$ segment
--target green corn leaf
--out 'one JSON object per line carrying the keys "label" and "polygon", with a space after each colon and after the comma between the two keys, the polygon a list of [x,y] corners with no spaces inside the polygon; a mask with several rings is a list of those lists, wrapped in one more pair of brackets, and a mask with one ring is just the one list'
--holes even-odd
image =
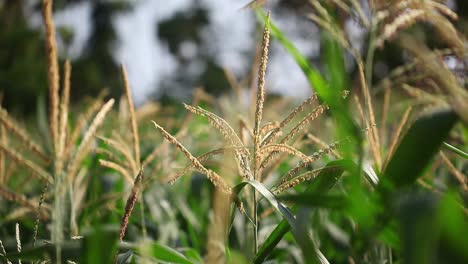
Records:
{"label": "green corn leaf", "polygon": [[[54,261],[56,260],[55,252],[55,245],[51,243],[44,243],[41,241],[39,241],[40,246],[33,247],[29,245],[23,248],[21,252],[8,253],[4,256],[0,254],[0,263],[7,263],[7,259],[11,261],[19,260],[26,261],[38,261],[50,258]],[[73,260],[79,259],[81,245],[81,241],[75,240],[70,241],[64,241],[61,248],[62,249],[61,254],[63,258],[67,258]]]}
{"label": "green corn leaf", "polygon": [[383,188],[387,188],[392,186],[398,188],[413,184],[429,164],[434,155],[438,152],[443,142],[446,138],[458,119],[455,113],[449,110],[445,110],[424,115],[415,121],[405,135],[394,153],[385,170],[383,179],[385,180]]}
{"label": "green corn leaf", "polygon": [[90,231],[89,235],[87,235],[83,238],[81,252],[81,259],[80,263],[114,263],[114,259],[117,253],[118,247],[118,232],[115,228],[109,229],[105,227],[107,226],[98,225],[94,230]]}
{"label": "green corn leaf", "polygon": [[283,195],[277,198],[285,201],[292,202],[298,205],[309,207],[321,208],[336,209],[344,209],[346,206],[346,201],[347,201],[345,197],[341,195],[320,194],[312,193],[300,193],[302,194]]}
{"label": "green corn leaf", "polygon": [[[150,243],[146,243],[143,245],[136,248],[139,255],[146,257],[151,257],[154,259],[170,263],[187,264],[191,264],[195,263],[190,260],[185,256],[176,250],[164,245],[154,242]],[[150,252],[151,256],[148,256],[148,252]]]}
{"label": "green corn leaf", "polygon": [[244,187],[248,184],[255,188],[263,197],[267,199],[270,204],[283,216],[283,218],[291,228],[294,236],[301,248],[305,248],[308,250],[303,250],[303,253],[308,263],[314,263],[321,264],[329,262],[320,260],[325,258],[324,257],[308,236],[304,238],[304,234],[299,231],[300,229],[296,223],[296,219],[294,215],[289,208],[277,200],[273,193],[270,192],[264,185],[259,182],[255,180],[250,180],[241,183],[235,187],[233,191],[238,194]]}
{"label": "green corn leaf", "polygon": [[[333,161],[329,163],[324,167],[329,168],[336,168],[332,170],[323,170],[315,179],[310,185],[303,193],[320,194],[325,193],[333,187],[340,178],[343,173],[351,168],[350,166],[355,166],[352,162],[345,160],[340,160],[336,161]],[[269,254],[273,251],[276,246],[284,236],[284,235],[290,231],[291,227],[288,222],[283,219],[276,227],[268,237],[262,245],[254,258],[254,263],[262,263]]]}
{"label": "green corn leaf", "polygon": [[242,191],[245,186],[250,185],[256,189],[263,197],[267,199],[270,204],[280,213],[287,222],[294,225],[295,219],[295,217],[293,213],[287,207],[277,200],[273,193],[270,192],[264,185],[259,182],[255,180],[248,180],[250,181],[245,181],[237,185],[233,188],[233,192],[237,194],[238,194]]}
{"label": "green corn leaf", "polygon": [[118,255],[116,263],[119,264],[125,264],[130,263],[131,259],[132,259],[133,253],[131,250],[129,250],[125,252]]}

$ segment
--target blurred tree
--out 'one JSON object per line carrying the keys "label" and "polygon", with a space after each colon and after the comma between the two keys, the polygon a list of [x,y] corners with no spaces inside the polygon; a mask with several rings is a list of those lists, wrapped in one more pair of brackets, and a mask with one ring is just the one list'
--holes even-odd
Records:
{"label": "blurred tree", "polygon": [[[9,109],[25,112],[34,111],[38,95],[46,93],[47,85],[45,51],[43,40],[42,28],[30,28],[24,6],[31,1],[17,0],[0,0],[0,90],[4,95],[4,105]],[[191,0],[183,10],[156,25],[157,31],[156,37],[167,44],[171,53],[177,61],[177,73],[173,77],[164,79],[159,85],[161,95],[174,96],[189,95],[192,87],[202,86],[211,93],[218,94],[229,86],[223,72],[212,52],[207,46],[206,29],[211,25],[210,14],[205,1]],[[73,100],[78,100],[86,95],[94,95],[104,88],[109,88],[113,97],[121,95],[120,70],[112,55],[116,40],[116,33],[112,21],[115,15],[129,11],[135,1],[121,0],[56,0],[53,5],[56,11],[81,2],[88,2],[91,6],[91,33],[83,51],[73,62],[72,83]],[[385,49],[376,51],[375,61],[385,63],[385,67],[389,69],[401,64],[402,56],[398,47],[388,42]],[[299,17],[312,10],[307,0],[293,0],[289,1],[280,1],[274,8],[274,13],[280,16],[286,11],[293,11]],[[468,0],[455,0],[460,19],[457,25],[462,33],[468,35]],[[58,36],[65,47],[65,55],[73,39],[74,32],[65,26],[57,29]],[[35,12],[40,12],[41,1],[36,0]],[[338,11],[339,22],[343,24],[346,18]],[[313,62],[319,62],[320,58],[308,58]],[[377,81],[380,76],[375,76]],[[430,42],[436,44],[436,40]]]}
{"label": "blurred tree", "polygon": [[26,111],[31,111],[35,109],[37,95],[45,92],[47,88],[45,49],[42,36],[39,30],[33,30],[27,24],[23,11],[23,1],[19,0],[9,0],[0,5],[0,24],[2,28],[0,31],[0,90],[4,95],[3,105],[10,109]]}
{"label": "blurred tree", "polygon": [[[29,113],[35,110],[36,103],[38,95],[46,93],[47,88],[45,47],[43,41],[42,28],[32,28],[28,25],[24,7],[26,3],[20,0],[7,0],[0,3],[0,23],[3,27],[0,31],[0,90],[4,95],[4,106],[8,109],[25,113]],[[88,0],[92,6],[91,22],[92,26],[92,31],[83,52],[77,59],[73,61],[72,86],[77,88],[71,90],[73,94],[72,99],[76,101],[86,95],[95,95],[105,87],[110,89],[112,96],[121,95],[120,70],[112,56],[112,47],[115,43],[116,35],[112,20],[117,13],[129,10],[131,6],[127,1]],[[72,40],[74,34],[70,29],[62,27],[57,29],[57,35],[67,47]],[[69,5],[86,0],[59,0],[54,3],[54,10],[65,8]],[[36,12],[40,12],[41,2],[39,0],[34,8]],[[62,66],[65,58],[60,57]]]}
{"label": "blurred tree", "polygon": [[464,0],[457,0],[456,3],[457,8],[457,12],[460,18],[459,21],[458,25],[460,32],[461,32],[466,36],[464,37],[468,37],[468,1]]}
{"label": "blurred tree", "polygon": [[113,47],[116,40],[116,32],[112,23],[113,17],[120,12],[128,11],[131,7],[128,2],[120,1],[113,1],[100,0],[96,1],[91,1],[92,7],[91,21],[93,25],[91,35],[81,56],[73,62],[73,66],[72,85],[78,89],[71,89],[74,99],[80,98],[84,95],[96,95],[104,88],[109,88],[112,97],[117,97],[122,94],[120,82],[121,78],[120,68],[112,56]]}
{"label": "blurred tree", "polygon": [[[161,88],[158,95],[162,98],[189,95],[192,88],[199,86],[203,87],[208,92],[214,94],[220,94],[229,84],[226,78],[222,67],[217,64],[213,54],[208,51],[206,45],[203,41],[202,34],[204,28],[210,25],[210,21],[208,11],[202,7],[198,1],[194,1],[193,7],[177,13],[172,17],[157,24],[158,39],[168,44],[169,50],[178,62],[177,71],[184,74],[178,74],[170,80],[165,80],[160,84]],[[189,46],[193,47],[193,56],[186,57],[184,50]]]}

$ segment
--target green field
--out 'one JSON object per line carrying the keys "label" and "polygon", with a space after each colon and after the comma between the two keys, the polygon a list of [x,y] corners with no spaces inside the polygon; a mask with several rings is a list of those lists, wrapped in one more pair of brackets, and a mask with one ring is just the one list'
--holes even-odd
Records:
{"label": "green field", "polygon": [[[438,1],[370,1],[369,15],[360,1],[310,1],[308,17],[321,28],[321,66],[315,67],[299,50],[284,31],[275,24],[275,13],[262,10],[262,1],[253,1],[246,12],[256,12],[259,26],[257,58],[254,63],[254,73],[243,80],[230,79],[232,90],[216,97],[198,88],[188,104],[151,102],[135,109],[125,65],[121,69],[123,95],[113,99],[104,91],[99,96],[70,103],[70,83],[72,65],[67,61],[59,65],[51,0],[42,3],[45,31],[48,89],[47,104],[39,104],[33,116],[22,116],[0,108],[0,263],[369,263],[468,263],[468,153],[467,36],[457,28],[457,13]],[[269,46],[278,43],[300,66],[314,94],[303,102],[266,93],[265,79],[268,74]],[[350,41],[344,27],[342,16],[353,16],[368,33],[365,52],[358,51]],[[389,58],[382,55],[389,46],[404,54],[403,64],[390,68],[383,78],[374,76],[376,61]],[[451,69],[445,62],[448,57],[460,62],[462,74]],[[346,69],[346,56],[353,64],[353,70]],[[438,38],[438,43],[431,42],[430,34]]]}

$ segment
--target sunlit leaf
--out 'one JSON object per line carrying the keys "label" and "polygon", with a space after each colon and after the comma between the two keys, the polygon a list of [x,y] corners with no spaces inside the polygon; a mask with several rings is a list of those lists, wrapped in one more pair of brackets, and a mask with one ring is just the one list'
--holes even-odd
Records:
{"label": "sunlit leaf", "polygon": [[[164,245],[154,242],[150,243],[145,243],[144,245],[137,248],[137,252],[141,255],[147,257],[151,257],[157,260],[163,261],[171,263],[190,264],[194,263],[185,256],[176,250]],[[152,255],[148,256],[147,252],[150,252]]]}

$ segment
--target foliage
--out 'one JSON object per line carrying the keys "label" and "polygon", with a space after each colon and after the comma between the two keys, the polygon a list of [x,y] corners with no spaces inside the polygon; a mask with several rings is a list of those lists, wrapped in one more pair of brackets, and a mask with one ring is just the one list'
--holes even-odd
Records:
{"label": "foliage", "polygon": [[[0,35],[1,42],[0,63],[0,89],[4,99],[4,107],[15,112],[30,114],[35,111],[38,96],[43,96],[47,95],[46,80],[46,62],[44,54],[45,46],[41,35],[42,27],[32,27],[28,21],[31,12],[40,13],[40,1],[34,1],[27,3],[29,1],[3,1],[0,5],[0,22],[3,26]],[[114,98],[120,95],[120,85],[118,76],[114,77],[118,65],[112,57],[112,50],[116,40],[116,34],[111,19],[120,12],[126,12],[132,6],[126,1],[99,1],[90,1],[91,9],[91,21],[92,29],[81,56],[73,60],[74,66],[74,77],[71,81],[75,87],[82,87],[72,92],[72,103],[86,96],[96,96],[105,88],[110,89],[111,94]],[[62,63],[69,54],[69,47],[74,36],[72,29],[65,27],[57,28],[57,35],[62,43],[60,59]],[[55,7],[56,11],[72,6],[80,1],[62,1],[57,1]],[[28,10],[27,5],[34,5],[32,10]]]}
{"label": "foliage", "polygon": [[[38,129],[13,117],[4,109],[0,109],[0,194],[1,200],[0,259],[7,263],[20,260],[33,262],[128,263],[152,262],[175,263],[261,263],[271,261],[294,263],[468,263],[468,239],[461,235],[468,232],[466,208],[467,177],[463,174],[466,167],[466,106],[460,102],[466,95],[464,84],[439,58],[445,56],[464,57],[466,43],[446,17],[453,19],[457,15],[436,1],[400,1],[390,8],[379,2],[372,9],[372,17],[366,17],[358,1],[311,2],[310,18],[322,28],[324,71],[313,67],[274,22],[274,15],[255,10],[264,28],[260,51],[257,87],[252,90],[256,100],[246,104],[241,92],[215,98],[197,89],[190,105],[178,106],[150,103],[138,109],[134,108],[127,73],[122,66],[122,78],[125,94],[119,102],[118,109],[113,109],[114,99],[103,103],[104,94],[74,109],[69,105],[71,65],[65,62],[60,86],[51,2],[45,0],[43,7],[46,36],[50,107],[38,106]],[[294,108],[285,98],[267,98],[265,91],[269,44],[277,40],[300,66],[316,93]],[[375,48],[395,40],[410,55],[408,61],[380,80],[372,80]],[[369,50],[365,58],[352,46],[340,24],[337,10],[356,16],[369,33]],[[407,33],[416,22],[439,23],[434,30],[445,38],[445,50],[431,50],[423,40]],[[355,76],[343,66],[347,55],[354,59]]]}

